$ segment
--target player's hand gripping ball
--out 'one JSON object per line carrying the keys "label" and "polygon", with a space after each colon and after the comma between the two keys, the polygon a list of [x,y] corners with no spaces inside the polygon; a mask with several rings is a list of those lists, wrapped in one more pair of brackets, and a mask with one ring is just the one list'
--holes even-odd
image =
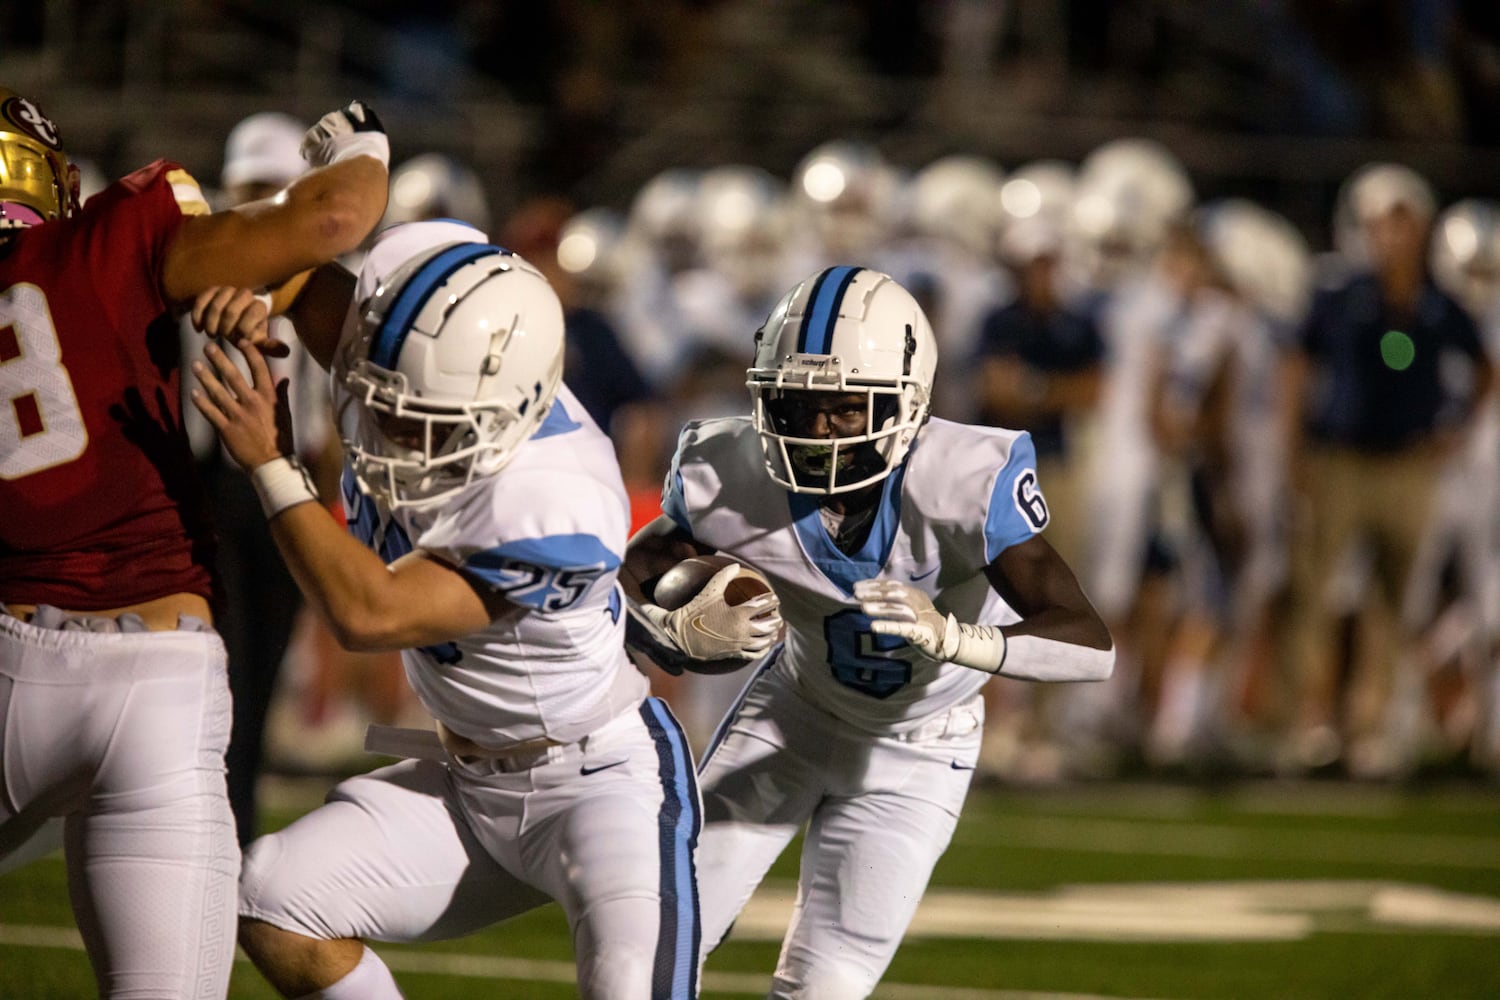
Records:
{"label": "player's hand gripping ball", "polygon": [[779,599],[766,578],[754,569],[729,557],[715,555],[687,558],[662,575],[654,589],[653,602],[642,609],[681,651],[701,663],[698,672],[723,672],[737,668],[765,653],[779,639],[783,624],[779,611]]}

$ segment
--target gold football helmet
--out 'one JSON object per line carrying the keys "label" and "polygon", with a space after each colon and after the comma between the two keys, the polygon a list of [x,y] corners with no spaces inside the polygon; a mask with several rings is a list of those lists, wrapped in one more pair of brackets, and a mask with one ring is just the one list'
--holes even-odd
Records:
{"label": "gold football helmet", "polygon": [[79,173],[63,152],[57,127],[33,101],[0,86],[0,228],[27,226],[71,215],[78,209]]}

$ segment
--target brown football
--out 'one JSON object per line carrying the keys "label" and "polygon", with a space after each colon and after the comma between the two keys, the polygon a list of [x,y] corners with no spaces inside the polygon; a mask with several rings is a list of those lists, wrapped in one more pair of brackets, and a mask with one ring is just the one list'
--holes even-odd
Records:
{"label": "brown football", "polygon": [[718,571],[729,565],[740,565],[741,573],[729,585],[725,593],[725,602],[733,607],[772,590],[769,583],[757,570],[730,557],[716,554],[689,558],[678,563],[661,576],[654,589],[654,603],[668,610],[675,610],[692,600]]}

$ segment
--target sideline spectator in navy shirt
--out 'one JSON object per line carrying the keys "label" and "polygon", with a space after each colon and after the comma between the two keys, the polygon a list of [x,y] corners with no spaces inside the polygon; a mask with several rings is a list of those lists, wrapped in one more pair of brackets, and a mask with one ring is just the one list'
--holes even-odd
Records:
{"label": "sideline spectator in navy shirt", "polygon": [[[1295,717],[1289,745],[1295,767],[1321,767],[1340,761],[1356,777],[1388,777],[1409,764],[1412,735],[1392,725],[1403,707],[1377,698],[1378,709],[1360,716],[1348,694],[1356,685],[1373,684],[1376,691],[1399,690],[1419,667],[1415,653],[1421,610],[1403,606],[1416,553],[1426,528],[1440,469],[1493,380],[1474,319],[1434,284],[1427,270],[1427,241],[1436,205],[1426,181],[1406,167],[1375,163],[1362,169],[1346,185],[1348,205],[1360,225],[1370,268],[1317,295],[1287,365],[1292,474],[1299,496],[1292,557],[1292,664],[1295,674]],[[1371,677],[1351,679],[1335,667],[1336,608],[1330,606],[1330,582],[1348,548],[1363,544],[1373,557],[1373,600],[1387,612],[1372,621],[1394,623],[1394,635],[1382,637],[1356,664],[1370,669]],[[1458,395],[1443,376],[1454,360],[1471,366],[1468,394]]]}
{"label": "sideline spectator in navy shirt", "polygon": [[1035,217],[1012,223],[1001,246],[1002,255],[1015,272],[1019,292],[1015,301],[989,314],[983,325],[975,361],[980,380],[978,423],[1029,431],[1036,449],[1039,481],[1043,483],[1052,517],[1047,540],[1073,565],[1083,565],[1085,554],[1080,549],[1085,519],[1082,511],[1084,466],[1070,440],[1080,421],[1091,416],[1100,392],[1104,345],[1093,318],[1061,301],[1056,278],[1062,234],[1050,220]]}

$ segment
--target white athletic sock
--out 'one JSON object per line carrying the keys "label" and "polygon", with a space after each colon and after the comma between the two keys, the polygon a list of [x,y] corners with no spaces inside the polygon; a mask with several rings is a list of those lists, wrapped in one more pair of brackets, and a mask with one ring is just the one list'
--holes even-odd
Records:
{"label": "white athletic sock", "polygon": [[302,1000],[405,1000],[388,969],[372,949],[366,946],[358,963],[350,972],[336,982],[320,991],[310,995]]}

